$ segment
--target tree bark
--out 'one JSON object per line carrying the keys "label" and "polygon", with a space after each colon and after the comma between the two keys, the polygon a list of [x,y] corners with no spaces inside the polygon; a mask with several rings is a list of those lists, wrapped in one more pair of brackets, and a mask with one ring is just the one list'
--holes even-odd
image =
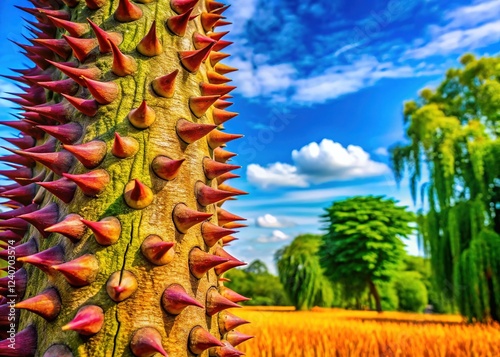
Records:
{"label": "tree bark", "polygon": [[369,280],[368,283],[369,289],[371,294],[374,298],[375,299],[376,311],[380,313],[383,312],[381,304],[381,300],[378,290],[373,281]]}

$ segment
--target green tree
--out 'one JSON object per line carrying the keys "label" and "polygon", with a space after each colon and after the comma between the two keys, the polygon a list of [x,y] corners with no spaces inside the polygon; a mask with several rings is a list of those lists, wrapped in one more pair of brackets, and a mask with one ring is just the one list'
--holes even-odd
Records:
{"label": "green tree", "polygon": [[275,257],[280,279],[291,301],[298,310],[306,310],[316,306],[331,306],[334,298],[333,286],[324,275],[319,259],[318,252],[322,241],[320,235],[307,234],[296,237],[290,245],[276,252]]}
{"label": "green tree", "polygon": [[422,276],[416,271],[406,271],[397,274],[394,279],[394,285],[397,293],[399,310],[402,311],[419,312],[423,312],[428,302],[428,295],[426,286],[422,280]]}
{"label": "green tree", "polygon": [[[413,197],[416,201],[418,186],[422,182],[421,193],[423,212],[419,218],[419,224],[423,245],[430,254],[436,288],[440,290],[441,301],[457,305],[462,314],[471,319],[484,321],[491,319],[500,321],[500,169],[499,161],[500,153],[500,57],[478,59],[469,54],[461,58],[462,68],[449,70],[443,82],[434,90],[424,89],[417,100],[405,103],[404,118],[408,142],[392,147],[392,158],[395,175],[399,181],[408,172]],[[428,175],[423,178],[424,166]]]}
{"label": "green tree", "polygon": [[338,282],[348,286],[352,284],[359,287],[368,288],[375,301],[377,311],[382,312],[381,297],[376,283],[390,281],[390,277],[400,264],[404,255],[404,245],[400,238],[405,238],[413,232],[411,224],[414,220],[414,214],[406,210],[406,207],[398,206],[394,200],[382,197],[368,196],[365,197],[355,197],[336,202],[329,208],[324,216],[328,225],[321,252],[321,263],[326,269],[325,273],[334,282]]}

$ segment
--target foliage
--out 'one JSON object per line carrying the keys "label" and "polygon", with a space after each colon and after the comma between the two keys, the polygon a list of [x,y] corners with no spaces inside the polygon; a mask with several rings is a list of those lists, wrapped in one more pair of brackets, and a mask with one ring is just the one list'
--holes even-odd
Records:
{"label": "foliage", "polygon": [[[463,68],[449,70],[446,77],[436,90],[425,89],[418,100],[405,103],[404,118],[408,143],[395,146],[392,150],[393,167],[397,179],[401,180],[406,171],[409,175],[412,194],[416,200],[418,184],[425,181],[421,188],[421,195],[425,211],[418,217],[423,246],[430,253],[435,287],[440,290],[439,299],[445,305],[456,304],[462,313],[470,319],[487,320],[491,318],[500,321],[500,256],[498,248],[500,228],[500,166],[497,161],[500,156],[500,127],[498,123],[500,116],[500,57],[476,59],[473,55],[464,55],[462,59]],[[424,165],[429,177],[422,177]]]}
{"label": "foliage", "polygon": [[320,235],[307,234],[298,236],[290,245],[276,252],[275,259],[277,263],[280,279],[291,301],[296,308],[300,310],[307,310],[314,306],[331,306],[334,296],[332,285],[323,274],[323,270],[320,264],[318,253],[322,240]]}
{"label": "foliage", "polygon": [[399,311],[418,312],[423,312],[428,302],[428,298],[427,289],[420,274],[414,271],[406,271],[398,274],[395,278],[394,286],[397,292]]}
{"label": "foliage", "polygon": [[405,238],[413,232],[411,224],[414,220],[414,215],[406,210],[406,207],[398,206],[394,200],[381,197],[368,196],[364,197],[355,197],[336,202],[329,208],[324,216],[327,222],[327,230],[321,250],[321,262],[325,269],[326,275],[334,282],[341,283],[346,286],[354,285],[360,288],[369,287],[377,306],[377,310],[381,311],[380,298],[375,284],[379,282],[388,282],[401,263],[404,252],[404,245],[400,238]]}

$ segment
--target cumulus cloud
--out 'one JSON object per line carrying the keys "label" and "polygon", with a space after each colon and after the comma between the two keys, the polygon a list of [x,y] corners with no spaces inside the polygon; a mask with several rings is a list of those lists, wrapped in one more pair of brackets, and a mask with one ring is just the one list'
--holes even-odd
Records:
{"label": "cumulus cloud", "polygon": [[265,228],[280,228],[293,226],[294,224],[293,222],[285,218],[279,218],[274,216],[270,214],[266,214],[263,216],[259,216],[256,220],[256,224],[258,227]]}
{"label": "cumulus cloud", "polygon": [[250,164],[247,169],[247,178],[250,183],[263,188],[274,187],[305,187],[315,184],[334,181],[343,181],[383,175],[390,171],[386,164],[374,161],[361,147],[353,145],[344,146],[329,139],[324,139],[319,143],[313,142],[299,149],[292,152],[293,165],[282,163],[274,163],[264,167],[257,164]]}
{"label": "cumulus cloud", "polygon": [[375,149],[374,153],[381,156],[389,156],[389,152],[387,148],[385,147],[380,147],[376,149]]}
{"label": "cumulus cloud", "polygon": [[291,237],[279,230],[274,230],[271,235],[267,236],[262,236],[257,239],[258,242],[263,243],[269,243],[282,242],[287,240]]}

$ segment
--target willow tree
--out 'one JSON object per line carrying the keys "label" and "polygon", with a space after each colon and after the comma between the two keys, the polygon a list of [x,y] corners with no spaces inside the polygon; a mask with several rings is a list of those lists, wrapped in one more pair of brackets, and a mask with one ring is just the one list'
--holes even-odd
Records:
{"label": "willow tree", "polygon": [[[443,299],[457,306],[462,314],[473,320],[500,320],[500,139],[500,58],[494,57],[477,59],[468,53],[461,58],[462,68],[448,70],[445,80],[434,90],[424,89],[417,100],[406,102],[404,108],[404,120],[408,142],[395,146],[392,150],[392,160],[397,181],[401,180],[405,174],[409,174],[411,191],[415,201],[420,182],[424,213],[420,218],[420,228],[425,248],[430,252],[436,287],[440,289]],[[429,175],[423,178],[424,171]]]}
{"label": "willow tree", "polygon": [[334,295],[333,286],[328,279],[324,276],[318,255],[322,240],[321,236],[317,235],[306,234],[297,236],[292,243],[276,252],[275,257],[279,274],[280,280],[291,301],[298,310],[307,310],[315,306],[329,306],[332,304]]}

